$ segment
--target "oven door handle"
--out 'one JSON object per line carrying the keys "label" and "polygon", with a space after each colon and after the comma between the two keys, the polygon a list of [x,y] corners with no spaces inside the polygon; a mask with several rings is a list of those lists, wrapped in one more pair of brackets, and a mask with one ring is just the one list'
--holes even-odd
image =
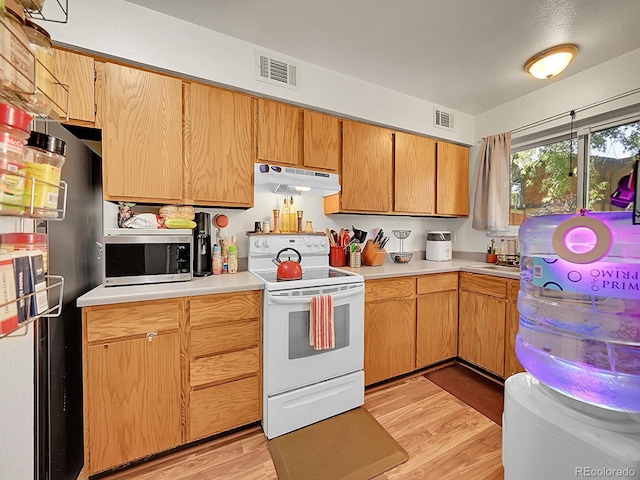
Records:
{"label": "oven door handle", "polygon": [[[313,297],[312,295],[306,296],[298,296],[294,297],[288,296],[281,296],[269,295],[269,302],[276,304],[285,304],[289,305],[294,304],[299,304],[307,302],[310,302]],[[363,293],[366,287],[362,286],[354,289],[343,292],[332,294],[331,295],[334,300],[338,300],[357,295]]]}

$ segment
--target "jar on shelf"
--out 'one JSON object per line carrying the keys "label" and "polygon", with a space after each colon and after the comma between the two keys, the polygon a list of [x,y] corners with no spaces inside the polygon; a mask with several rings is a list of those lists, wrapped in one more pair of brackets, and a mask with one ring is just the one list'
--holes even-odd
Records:
{"label": "jar on shelf", "polygon": [[25,186],[26,165],[25,160],[25,145],[29,137],[30,124],[33,118],[28,113],[16,107],[2,103],[0,103],[0,214],[9,215],[23,215],[23,198]]}
{"label": "jar on shelf", "polygon": [[58,216],[58,207],[59,187],[61,175],[61,169],[65,161],[66,149],[66,142],[50,135],[34,131],[30,134],[26,148],[26,180],[23,201],[27,214],[35,217],[54,218]]}
{"label": "jar on shelf", "polygon": [[38,250],[42,251],[44,267],[44,272],[48,273],[47,236],[46,234],[34,233],[6,233],[1,235],[0,236],[0,248],[1,248],[9,252],[18,251],[29,251]]}
{"label": "jar on shelf", "polygon": [[53,106],[54,84],[55,80],[53,74],[53,52],[51,38],[48,32],[38,25],[30,20],[26,19],[24,29],[29,41],[29,47],[35,58],[35,92],[31,97],[29,101],[29,107],[34,112],[43,115],[49,115],[52,110]]}
{"label": "jar on shelf", "polygon": [[0,31],[0,50],[2,54],[0,58],[0,87],[4,90],[3,95],[26,102],[35,91],[34,80],[35,63],[34,56],[29,48],[29,40],[24,29],[25,19],[24,8],[14,0],[5,0],[5,11],[2,15],[2,27]]}

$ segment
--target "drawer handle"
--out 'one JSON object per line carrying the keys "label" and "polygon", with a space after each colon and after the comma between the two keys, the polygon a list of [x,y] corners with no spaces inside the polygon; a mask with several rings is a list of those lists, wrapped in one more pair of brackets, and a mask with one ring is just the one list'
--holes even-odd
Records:
{"label": "drawer handle", "polygon": [[153,338],[157,336],[157,332],[151,332],[147,334],[146,337],[150,343],[151,341],[152,343]]}

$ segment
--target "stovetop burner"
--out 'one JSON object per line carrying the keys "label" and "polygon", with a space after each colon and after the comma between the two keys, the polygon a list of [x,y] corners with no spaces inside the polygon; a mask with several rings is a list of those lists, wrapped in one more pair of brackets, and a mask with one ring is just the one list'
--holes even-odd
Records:
{"label": "stovetop burner", "polygon": [[330,278],[337,278],[353,276],[354,274],[329,268],[311,268],[307,269],[304,269],[302,278],[294,280],[284,280],[278,279],[276,271],[269,271],[253,272],[267,282],[272,283],[280,282],[285,283],[292,283],[297,281],[312,280],[322,280]]}

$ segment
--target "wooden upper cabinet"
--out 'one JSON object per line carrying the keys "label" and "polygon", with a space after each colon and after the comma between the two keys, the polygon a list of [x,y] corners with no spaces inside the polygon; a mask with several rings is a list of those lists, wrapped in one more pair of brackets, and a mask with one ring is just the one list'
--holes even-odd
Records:
{"label": "wooden upper cabinet", "polygon": [[100,70],[103,99],[99,104],[100,122],[102,129],[104,196],[107,200],[123,200],[157,202],[180,202],[183,198],[182,125],[182,81],[176,78],[114,64],[106,63]]}
{"label": "wooden upper cabinet", "polygon": [[258,98],[258,120],[257,124],[258,134],[258,149],[257,160],[264,162],[275,162],[285,164],[296,165],[300,163],[303,157],[303,109],[290,105],[260,98]]}
{"label": "wooden upper cabinet", "polygon": [[469,216],[469,148],[441,141],[437,141],[437,188],[436,213],[441,215],[464,216]]}
{"label": "wooden upper cabinet", "polygon": [[249,96],[206,85],[194,83],[184,85],[184,142],[185,192],[187,203],[223,205],[253,207],[253,174],[254,152],[253,116],[254,112],[253,99]]}
{"label": "wooden upper cabinet", "polygon": [[436,141],[426,137],[400,132],[395,133],[395,175],[394,198],[394,210],[398,212],[434,214],[436,210]]}
{"label": "wooden upper cabinet", "polygon": [[[95,75],[94,58],[68,51],[54,49],[53,73],[59,82],[69,87],[68,99],[63,87],[55,86],[53,90],[53,102],[62,109],[54,108],[61,117],[61,122],[80,125],[93,125],[95,121]],[[68,109],[68,122],[64,112]]]}
{"label": "wooden upper cabinet", "polygon": [[392,132],[387,129],[367,124],[343,120],[343,140],[341,209],[347,211],[378,212],[391,212],[391,206],[393,170],[393,147]]}
{"label": "wooden upper cabinet", "polygon": [[316,112],[304,110],[304,167],[315,168],[337,172],[339,169],[339,165],[341,149],[341,121],[339,118]]}

